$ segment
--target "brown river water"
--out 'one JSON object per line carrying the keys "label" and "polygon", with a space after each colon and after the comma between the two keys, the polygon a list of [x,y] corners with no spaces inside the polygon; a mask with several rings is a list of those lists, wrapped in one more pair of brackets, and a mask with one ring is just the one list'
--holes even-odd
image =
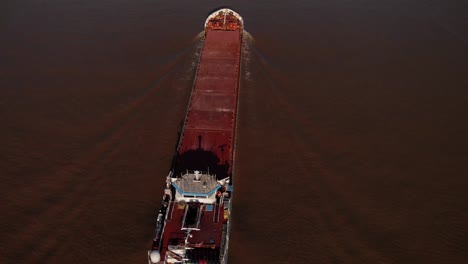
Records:
{"label": "brown river water", "polygon": [[464,263],[468,255],[468,2],[433,0],[230,1],[84,0],[6,0],[0,7],[0,263],[146,263],[146,250],[150,247],[157,210],[191,89],[201,42],[200,34],[206,16],[219,6],[228,5],[243,15],[247,32],[243,53],[233,219],[229,263]]}

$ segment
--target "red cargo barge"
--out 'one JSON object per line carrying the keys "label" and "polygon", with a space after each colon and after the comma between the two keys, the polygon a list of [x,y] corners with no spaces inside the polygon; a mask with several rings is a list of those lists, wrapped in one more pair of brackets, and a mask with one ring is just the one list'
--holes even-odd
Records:
{"label": "red cargo barge", "polygon": [[237,108],[243,25],[243,20],[237,13],[229,9],[221,9],[211,14],[205,22],[205,38],[192,93],[173,166],[166,180],[162,204],[158,214],[152,249],[148,251],[148,263],[227,263],[230,226],[231,204],[233,189],[233,173]]}

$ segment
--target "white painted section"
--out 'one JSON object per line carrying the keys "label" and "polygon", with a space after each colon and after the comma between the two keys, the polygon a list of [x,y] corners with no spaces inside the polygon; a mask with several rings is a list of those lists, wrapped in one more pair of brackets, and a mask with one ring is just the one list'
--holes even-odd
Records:
{"label": "white painted section", "polygon": [[158,250],[152,250],[150,254],[150,259],[152,263],[158,263],[160,260],[160,254]]}
{"label": "white painted section", "polygon": [[212,204],[216,202],[216,193],[218,192],[215,192],[211,195],[207,197],[185,197],[178,192],[176,190],[175,201],[178,202],[187,202],[185,203],[192,202],[197,202],[207,204]]}
{"label": "white painted section", "polygon": [[220,9],[216,11],[209,15],[205,22],[204,27],[206,27],[209,21],[213,18],[220,12],[232,12],[232,13],[235,17],[241,21],[242,25],[242,27],[244,27],[244,23],[242,18],[239,14],[232,10],[227,8],[223,8],[225,9]]}

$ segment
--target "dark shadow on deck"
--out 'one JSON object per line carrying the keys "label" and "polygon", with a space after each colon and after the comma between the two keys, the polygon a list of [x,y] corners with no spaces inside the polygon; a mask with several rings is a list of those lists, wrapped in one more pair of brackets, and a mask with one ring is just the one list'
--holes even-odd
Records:
{"label": "dark shadow on deck", "polygon": [[222,179],[228,177],[229,164],[228,162],[220,164],[220,160],[215,153],[201,149],[200,148],[196,150],[190,150],[183,153],[177,156],[175,162],[175,167],[174,165],[176,175],[179,175],[187,170],[191,171],[196,170],[205,172],[209,171],[211,175],[216,173],[217,179]]}

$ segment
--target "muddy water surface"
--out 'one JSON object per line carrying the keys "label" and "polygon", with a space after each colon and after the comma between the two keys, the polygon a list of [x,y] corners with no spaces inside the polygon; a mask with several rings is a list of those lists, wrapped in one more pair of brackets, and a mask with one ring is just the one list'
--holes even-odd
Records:
{"label": "muddy water surface", "polygon": [[468,5],[463,1],[235,1],[23,1],[2,3],[0,19],[0,211],[0,263],[105,263],[146,263],[146,249],[150,246],[155,214],[193,82],[203,21],[209,12],[222,5],[228,4],[243,16],[249,33],[245,41],[239,120],[235,197],[230,256],[230,263],[460,263],[468,258],[467,134],[468,94]]}

